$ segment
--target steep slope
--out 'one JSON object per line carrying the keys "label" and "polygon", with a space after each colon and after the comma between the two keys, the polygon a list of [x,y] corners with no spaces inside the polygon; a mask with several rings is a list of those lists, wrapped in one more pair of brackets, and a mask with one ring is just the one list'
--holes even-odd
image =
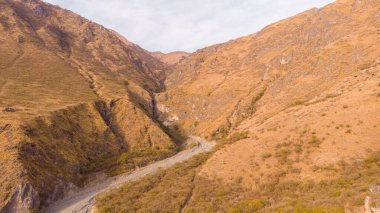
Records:
{"label": "steep slope", "polygon": [[[185,58],[169,68],[146,51],[117,34],[65,10],[34,0],[0,0],[0,113],[0,170],[7,172],[0,174],[0,212],[19,212],[38,211],[71,189],[83,185],[89,173],[111,168],[113,173],[127,170],[174,153],[175,144],[171,129],[186,135],[202,135],[220,143],[219,149],[203,164],[207,157],[183,167],[176,167],[169,171],[170,175],[160,174],[147,179],[133,187],[113,192],[101,199],[105,208],[116,206],[121,199],[132,203],[125,208],[137,211],[141,208],[164,208],[168,205],[182,212],[231,211],[238,212],[308,211],[321,204],[323,210],[359,212],[369,187],[379,183],[380,112],[380,3],[376,0],[340,0],[321,9],[313,9],[271,25],[255,34],[203,49]],[[150,206],[140,205],[139,200],[151,200],[155,202]],[[180,178],[184,187],[179,189],[176,182]],[[164,196],[156,196],[164,190]]]}
{"label": "steep slope", "polygon": [[255,34],[203,49],[189,56],[174,67],[167,80],[168,91],[158,95],[158,108],[161,112],[160,117],[164,124],[174,126],[187,133],[202,134],[219,142],[217,150],[210,156],[204,156],[110,192],[97,198],[98,212],[128,212],[151,211],[158,208],[184,212],[364,212],[363,204],[367,195],[376,196],[368,191],[380,182],[380,57],[380,19],[380,2],[373,0],[341,0],[320,9],[313,9],[271,25]]}
{"label": "steep slope", "polygon": [[[159,95],[158,107],[162,112],[160,118],[165,124],[180,126],[184,132],[204,136],[223,142],[232,138],[243,139],[216,152],[204,166],[198,176],[217,185],[224,184],[237,184],[247,190],[273,189],[273,195],[267,194],[261,198],[265,199],[273,206],[288,205],[287,195],[280,192],[281,187],[296,187],[311,181],[323,181],[340,177],[348,166],[363,162],[368,171],[359,174],[367,181],[365,184],[350,179],[352,186],[363,184],[360,192],[351,196],[356,203],[341,204],[349,209],[356,205],[361,205],[371,184],[378,184],[371,174],[378,174],[378,165],[362,160],[371,155],[376,155],[380,149],[380,84],[380,2],[373,0],[339,0],[320,9],[313,9],[271,25],[257,33],[222,44],[212,46],[194,53],[174,67],[167,81],[168,91]],[[194,211],[205,211],[207,206],[197,210],[197,206],[218,198],[213,197],[202,200],[202,194],[192,194],[201,199],[189,204]],[[339,188],[335,198],[345,200],[350,192]],[[218,190],[204,192],[199,185],[200,193],[214,193]]]}
{"label": "steep slope", "polygon": [[190,55],[191,54],[186,52],[180,51],[174,51],[176,52],[165,53],[167,54],[160,52],[151,52],[152,56],[160,60],[160,61],[169,65],[173,65],[179,62],[184,59]]}
{"label": "steep slope", "polygon": [[261,119],[279,112],[298,100],[308,100],[335,85],[336,81],[370,67],[374,65],[379,55],[379,49],[377,43],[379,39],[378,24],[378,1],[340,1],[320,9],[314,9],[271,25],[255,34],[200,50],[178,64],[167,80],[168,91],[160,96],[161,110],[176,113],[175,119],[188,131],[208,135],[219,135],[238,124],[243,120],[253,115]]}
{"label": "steep slope", "polygon": [[[142,164],[172,154],[175,150],[176,145],[166,129],[155,119],[155,102],[153,93],[163,91],[166,66],[147,52],[114,32],[70,12],[37,0],[0,0],[0,166],[0,170],[4,172],[0,176],[0,212],[26,212],[43,208],[46,204],[60,197],[71,188],[82,185],[85,181],[88,173],[102,170],[106,161],[106,167],[118,166],[121,171],[134,167],[135,162]],[[118,158],[120,154],[132,152],[140,158],[135,161],[124,156],[122,160]]]}

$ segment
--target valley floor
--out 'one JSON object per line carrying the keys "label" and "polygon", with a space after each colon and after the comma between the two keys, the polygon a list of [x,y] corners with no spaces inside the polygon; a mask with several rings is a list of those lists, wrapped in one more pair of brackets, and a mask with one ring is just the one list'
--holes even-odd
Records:
{"label": "valley floor", "polygon": [[87,186],[75,192],[70,194],[65,198],[54,203],[47,208],[46,212],[52,213],[65,212],[76,212],[81,213],[90,212],[93,206],[95,196],[101,193],[120,186],[128,182],[135,181],[145,176],[156,172],[162,169],[168,168],[172,166],[177,163],[185,161],[198,154],[206,152],[211,151],[214,146],[214,143],[209,142],[200,137],[192,136],[189,138],[196,142],[197,145],[190,149],[185,150],[180,152],[174,156],[161,161],[156,162],[145,167],[137,169],[133,172],[122,174],[118,176],[109,178]]}

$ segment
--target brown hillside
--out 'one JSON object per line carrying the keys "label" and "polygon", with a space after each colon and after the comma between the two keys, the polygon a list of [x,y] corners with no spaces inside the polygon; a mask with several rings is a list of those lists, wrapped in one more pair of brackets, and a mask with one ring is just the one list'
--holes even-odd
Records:
{"label": "brown hillside", "polygon": [[168,90],[158,95],[158,108],[161,112],[160,118],[164,124],[173,126],[187,134],[202,135],[210,140],[216,140],[219,145],[214,153],[185,163],[104,194],[97,199],[97,211],[102,212],[148,212],[158,208],[182,212],[345,212],[363,213],[364,200],[372,186],[380,183],[380,35],[380,2],[376,0],[341,0],[319,9],[313,9],[273,24],[255,34],[203,49],[191,55],[173,67],[166,82]]}
{"label": "brown hillside", "polygon": [[[343,162],[349,164],[363,161],[369,154],[380,150],[380,57],[380,2],[373,0],[358,1],[354,0],[346,0],[336,2],[320,9],[313,9],[271,25],[255,34],[200,50],[179,63],[168,77],[167,83],[168,91],[160,95],[159,108],[164,112],[160,118],[169,125],[181,125],[187,134],[203,135],[208,138],[223,141],[229,138],[244,138],[248,132],[248,137],[215,153],[202,169],[198,177],[214,181],[222,181],[226,184],[233,184],[238,180],[245,189],[258,190],[261,185],[290,181],[319,181],[338,177],[341,171],[338,165]],[[361,194],[356,205],[362,204],[363,195]],[[193,207],[201,204],[194,202]]]}
{"label": "brown hillside", "polygon": [[125,172],[171,155],[176,151],[186,135],[198,135],[217,142],[216,150],[109,192],[97,199],[97,209],[101,212],[148,212],[160,210],[186,212],[360,212],[370,187],[380,182],[380,2],[376,0],[339,0],[320,9],[315,8],[271,25],[254,34],[202,49],[192,54],[177,52],[167,54],[148,52],[116,33],[66,10],[35,0],[0,0],[0,171],[5,171],[0,174],[0,212],[40,212],[50,203],[86,183],[97,173],[113,175]]}
{"label": "brown hillside", "polygon": [[[30,209],[40,209],[49,202],[60,197],[68,190],[82,184],[86,179],[88,173],[101,170],[106,167],[97,167],[105,162],[113,166],[131,168],[131,165],[118,165],[118,156],[122,153],[130,151],[155,152],[153,159],[173,152],[175,147],[173,140],[156,120],[154,113],[155,104],[153,93],[163,91],[166,66],[147,52],[111,31],[71,12],[36,0],[0,0],[0,167],[0,171],[7,171],[0,174],[0,212],[26,212]],[[148,162],[151,156],[146,156],[144,162]]]}
{"label": "brown hillside", "polygon": [[[162,104],[161,108],[176,115],[187,131],[205,135],[218,134],[235,126],[248,117],[253,115],[263,117],[276,114],[299,99],[304,100],[310,99],[336,84],[336,82],[348,76],[354,75],[360,71],[376,64],[379,49],[377,44],[379,40],[378,23],[378,16],[379,10],[377,1],[340,1],[320,9],[314,9],[271,25],[255,34],[200,50],[177,65],[174,72],[169,76],[167,82],[168,92],[162,95]],[[255,104],[253,100],[257,98],[262,99]],[[263,92],[263,97],[259,94]]]}

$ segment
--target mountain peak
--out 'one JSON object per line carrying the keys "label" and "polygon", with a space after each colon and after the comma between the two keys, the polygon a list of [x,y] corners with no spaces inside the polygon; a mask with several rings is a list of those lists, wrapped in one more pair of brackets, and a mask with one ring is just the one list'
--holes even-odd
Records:
{"label": "mountain peak", "polygon": [[154,57],[166,64],[171,65],[173,65],[179,62],[184,59],[190,55],[191,54],[183,51],[176,51],[168,53],[163,53],[159,51],[157,51],[151,53],[153,57]]}

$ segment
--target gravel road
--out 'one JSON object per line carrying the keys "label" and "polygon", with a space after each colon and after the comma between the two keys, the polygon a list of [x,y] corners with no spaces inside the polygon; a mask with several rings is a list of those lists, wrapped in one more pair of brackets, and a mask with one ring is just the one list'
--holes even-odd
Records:
{"label": "gravel road", "polygon": [[64,198],[53,203],[47,207],[46,212],[49,213],[90,213],[92,209],[96,196],[101,193],[110,190],[110,189],[119,187],[126,183],[131,181],[135,181],[149,174],[152,174],[156,172],[160,169],[168,168],[172,166],[177,163],[182,162],[188,159],[197,154],[205,152],[211,151],[214,146],[214,143],[208,142],[204,139],[199,137],[194,136],[190,136],[189,139],[194,141],[198,143],[198,145],[190,149],[182,151],[173,156],[168,158],[151,164],[145,167],[140,168],[132,172],[119,175],[114,177],[108,178],[98,183],[92,184],[80,189],[77,191],[68,195]]}

